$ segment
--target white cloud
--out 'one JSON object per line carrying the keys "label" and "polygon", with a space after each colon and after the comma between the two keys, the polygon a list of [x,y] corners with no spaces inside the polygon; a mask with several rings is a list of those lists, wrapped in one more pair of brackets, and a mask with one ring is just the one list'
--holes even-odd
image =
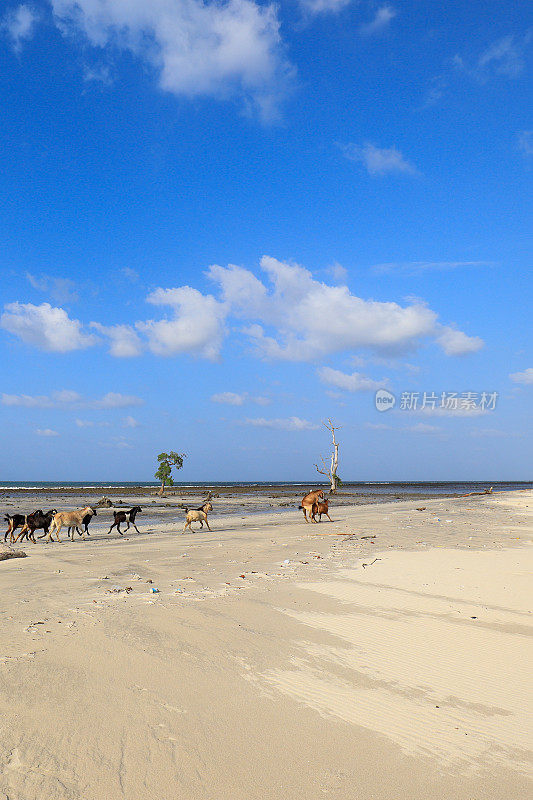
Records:
{"label": "white cloud", "polygon": [[0,27],[4,29],[11,40],[13,48],[16,53],[20,52],[24,42],[32,38],[39,16],[35,9],[31,6],[26,4],[22,4],[17,7],[7,12]]}
{"label": "white cloud", "polygon": [[522,372],[517,372],[510,375],[511,380],[516,383],[527,385],[533,384],[533,368],[528,368]]}
{"label": "white cloud", "polygon": [[240,406],[247,402],[249,402],[264,406],[269,405],[271,401],[269,398],[261,396],[251,396],[247,393],[240,394],[232,392],[222,392],[211,396],[211,402],[236,406]]}
{"label": "white cloud", "polygon": [[113,437],[109,440],[98,443],[98,446],[104,448],[110,448],[115,450],[120,449],[134,449],[133,445],[126,439],[122,436],[116,436],[118,437]]}
{"label": "white cloud", "polygon": [[246,395],[234,393],[235,392],[222,392],[211,396],[211,401],[217,403],[230,405],[237,406],[241,406],[245,401]]}
{"label": "white cloud", "polygon": [[267,428],[290,431],[313,430],[318,429],[319,426],[299,417],[293,416],[286,418],[276,418],[272,419],[258,418],[253,419],[248,418],[243,421],[243,424],[258,427]]}
{"label": "white cloud", "polygon": [[417,169],[409,162],[404,157],[401,152],[394,147],[388,148],[380,148],[369,142],[367,142],[362,145],[351,143],[344,145],[339,145],[346,158],[352,161],[362,163],[370,175],[375,176],[381,176],[392,173],[417,174]]}
{"label": "white cloud", "polygon": [[310,14],[333,13],[337,13],[349,4],[352,0],[299,0],[301,8],[305,11]]}
{"label": "white cloud", "polygon": [[54,391],[51,395],[41,395],[37,396],[25,395],[2,394],[1,401],[2,405],[32,408],[61,408],[65,409],[72,408],[94,408],[98,409],[107,408],[122,408],[141,405],[145,402],[139,397],[110,392],[100,398],[93,399],[85,398],[77,392],[69,390]]}
{"label": "white cloud", "polygon": [[485,83],[492,79],[502,76],[511,79],[518,78],[526,66],[526,51],[532,40],[531,32],[527,31],[523,36],[513,35],[508,35],[493,42],[475,59],[468,59],[456,54],[452,60],[452,64],[456,73],[465,74],[472,79],[478,82]]}
{"label": "white cloud", "polygon": [[261,5],[251,0],[228,0],[224,3],[195,0],[65,0],[51,0],[58,25],[65,34],[82,32],[92,46],[100,48],[111,47],[128,51],[150,66],[157,73],[161,89],[177,95],[192,97],[204,95],[218,98],[237,97],[267,120],[275,116],[277,105],[291,71],[284,54],[276,5]]}
{"label": "white cloud", "polygon": [[414,425],[408,427],[403,430],[411,432],[425,434],[429,434],[440,433],[442,429],[440,427],[421,422]]}
{"label": "white cloud", "polygon": [[440,326],[440,333],[435,339],[443,349],[446,355],[453,356],[460,356],[479,351],[484,345],[483,340],[478,336],[471,337],[451,326]]}
{"label": "white cloud", "polygon": [[509,77],[517,77],[525,67],[524,50],[525,45],[529,40],[529,36],[522,40],[518,40],[513,35],[508,35],[492,43],[480,56],[478,60],[478,70],[483,74],[494,73],[503,75]]}
{"label": "white cloud", "polygon": [[384,5],[377,9],[374,19],[369,22],[360,26],[359,30],[362,35],[369,36],[383,32],[389,25],[393,18],[397,16],[397,12],[391,5]]}
{"label": "white cloud", "polygon": [[110,326],[105,326],[96,322],[91,322],[91,327],[110,339],[110,354],[116,357],[132,357],[140,355],[142,351],[142,343],[136,331],[130,325],[121,324]]}
{"label": "white cloud", "polygon": [[123,419],[122,423],[124,427],[131,428],[135,428],[139,427],[141,423],[135,418],[132,416],[128,415]]}
{"label": "white cloud", "polygon": [[30,273],[26,273],[26,277],[31,286],[36,289],[47,294],[59,303],[68,303],[77,302],[79,298],[76,288],[76,284],[71,279],[45,275],[39,277],[35,276]]}
{"label": "white cloud", "polygon": [[48,428],[44,429],[38,429],[36,430],[36,434],[42,437],[55,437],[60,436],[58,432],[52,429]]}
{"label": "white cloud", "polygon": [[147,301],[155,305],[170,306],[173,310],[173,318],[156,321],[138,322],[136,326],[138,330],[146,334],[148,338],[148,347],[156,355],[170,356],[185,353],[191,354],[213,360],[219,356],[225,332],[224,322],[228,309],[211,295],[204,295],[199,291],[188,286],[169,289],[157,289],[148,296]]}
{"label": "white cloud", "polygon": [[[459,405],[456,407],[442,407],[438,406],[434,408],[428,406],[414,410],[410,413],[431,417],[464,417],[469,418],[483,416],[492,412],[485,408],[464,406]],[[404,410],[399,413],[406,413]]]}
{"label": "white cloud", "polygon": [[334,280],[339,283],[346,283],[348,276],[348,270],[344,266],[337,262],[334,262],[328,269],[328,271]]}
{"label": "white cloud", "polygon": [[96,343],[96,337],[84,333],[80,322],[69,318],[67,312],[61,308],[53,307],[48,303],[37,305],[14,302],[4,306],[4,312],[0,318],[0,327],[17,336],[25,343],[46,351],[64,353],[88,347]]}
{"label": "white cloud", "polygon": [[140,398],[132,395],[124,395],[120,393],[113,392],[109,392],[101,398],[89,402],[88,405],[94,408],[123,408],[142,405],[145,401]]}
{"label": "white cloud", "polygon": [[[169,309],[168,314],[161,319],[140,320],[132,324],[105,325],[99,322],[90,322],[91,327],[110,340],[110,353],[117,357],[134,357],[147,350],[158,356],[173,356],[188,354],[212,360],[219,357],[228,330],[227,319],[245,321],[245,326],[232,328],[238,337],[244,335],[261,358],[295,361],[318,361],[331,354],[366,349],[380,356],[395,357],[417,347],[428,338],[436,340],[448,355],[460,355],[478,350],[484,344],[479,337],[470,337],[453,326],[445,326],[438,322],[437,314],[418,298],[407,298],[403,305],[393,302],[366,300],[351,293],[347,285],[331,285],[314,278],[311,272],[299,265],[264,256],[260,263],[266,278],[264,282],[247,269],[231,264],[227,267],[212,265],[206,274],[216,284],[219,297],[201,292],[189,286],[158,288],[147,297],[147,303]],[[0,325],[29,344],[55,352],[66,352],[91,345],[101,340],[84,332],[79,321],[70,319],[64,309],[43,305],[13,303],[5,306]],[[268,400],[246,396],[249,401],[266,404]]]}
{"label": "white cloud", "polygon": [[368,348],[383,352],[400,352],[415,346],[426,337],[435,335],[438,315],[420,302],[414,302],[404,307],[392,302],[367,301],[354,295],[344,286],[331,286],[315,280],[310,272],[297,264],[288,264],[266,256],[261,259],[261,265],[273,287],[271,291],[249,271],[232,265],[227,268],[217,266],[210,269],[209,276],[220,285],[223,297],[233,313],[251,323],[243,329],[260,355],[267,358],[297,361],[314,361],[332,353],[361,348]]}
{"label": "white cloud", "polygon": [[322,382],[335,386],[340,389],[352,392],[365,391],[375,391],[388,383],[384,380],[377,382],[357,372],[351,374],[347,374],[335,369],[326,366],[319,369],[318,374]]}

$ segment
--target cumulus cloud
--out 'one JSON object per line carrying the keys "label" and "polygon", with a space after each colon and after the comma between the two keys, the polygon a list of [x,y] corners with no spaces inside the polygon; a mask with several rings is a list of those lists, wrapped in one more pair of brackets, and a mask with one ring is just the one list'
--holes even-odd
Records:
{"label": "cumulus cloud", "polygon": [[211,278],[220,285],[223,297],[232,308],[233,314],[252,322],[242,330],[250,339],[258,353],[265,358],[298,361],[317,360],[331,353],[362,348],[393,352],[410,348],[435,331],[437,314],[418,301],[406,306],[386,302],[368,301],[353,295],[346,286],[332,286],[315,280],[310,272],[297,264],[288,264],[266,256],[260,262],[270,284],[270,290],[247,270],[231,265],[226,268],[212,267],[209,272]]}
{"label": "cumulus cloud", "polygon": [[54,437],[59,436],[59,432],[55,430],[48,428],[44,429],[38,429],[36,430],[36,434],[42,437]]}
{"label": "cumulus cloud", "polygon": [[359,30],[362,35],[369,36],[381,33],[388,27],[390,23],[397,15],[397,11],[390,5],[384,5],[378,8],[373,19],[369,22],[360,26]]}
{"label": "cumulus cloud", "polygon": [[369,141],[361,145],[350,143],[344,145],[340,145],[340,149],[348,160],[363,164],[369,174],[373,176],[382,176],[394,173],[412,174],[413,175],[417,174],[417,170],[411,163],[407,161],[399,150],[394,147],[388,148],[380,148]]}
{"label": "cumulus cloud", "polygon": [[436,339],[438,343],[443,349],[446,355],[453,356],[460,356],[479,351],[484,346],[484,342],[480,337],[474,336],[469,336],[463,332],[451,326],[440,326],[440,332]]}
{"label": "cumulus cloud", "polygon": [[142,343],[136,331],[130,325],[121,324],[110,326],[106,326],[96,322],[92,322],[91,327],[110,339],[110,352],[113,356],[120,357],[132,357],[140,355],[142,351]]}
{"label": "cumulus cloud", "polygon": [[285,418],[275,418],[271,419],[261,418],[249,418],[244,420],[242,424],[258,427],[282,430],[291,431],[314,430],[319,428],[319,426],[308,421],[295,416]]}
{"label": "cumulus cloud", "polygon": [[99,48],[114,47],[132,54],[155,70],[161,88],[176,95],[191,97],[203,95],[219,98],[238,97],[249,107],[253,107],[263,119],[271,119],[274,115],[292,70],[285,57],[276,5],[261,5],[251,0],[228,0],[224,3],[195,0],[96,0],[51,0],[57,23],[63,33],[83,34],[92,46]]}
{"label": "cumulus cloud", "polygon": [[124,395],[120,393],[110,392],[99,398],[94,399],[86,398],[74,391],[68,390],[60,390],[48,395],[39,395],[35,396],[23,394],[17,395],[3,393],[1,397],[2,404],[8,406],[16,406],[30,408],[90,408],[101,409],[122,408],[141,405],[145,402],[141,398],[131,395]]}
{"label": "cumulus cloud", "polygon": [[[241,339],[243,335],[257,355],[266,359],[296,361],[318,361],[334,353],[370,350],[376,356],[396,356],[417,348],[428,338],[435,339],[447,355],[461,355],[479,350],[483,343],[479,337],[471,337],[451,325],[440,324],[436,313],[421,300],[412,297],[402,303],[366,300],[352,293],[346,285],[332,285],[316,279],[310,271],[299,265],[264,256],[260,262],[264,277],[260,279],[250,270],[231,264],[226,267],[212,265],[206,274],[216,285],[216,294],[205,294],[189,286],[155,289],[147,298],[148,303],[167,312],[162,318],[137,321],[133,324],[106,325],[99,322],[90,323],[91,327],[110,341],[110,353],[117,357],[134,357],[147,350],[155,355],[168,357],[187,354],[212,360],[218,359],[229,328],[228,319],[232,322],[231,330]],[[14,303],[5,306],[0,325],[26,342],[50,351],[63,352],[89,346],[99,340],[83,331],[79,321],[70,319],[64,310],[45,303],[40,306]],[[267,401],[247,396],[248,400],[258,403]]]}
{"label": "cumulus cloud", "polygon": [[38,22],[39,16],[35,9],[30,5],[26,4],[21,4],[16,8],[12,9],[6,13],[0,26],[7,34],[11,41],[14,52],[20,52],[24,43],[32,38],[34,34],[36,23]]}
{"label": "cumulus cloud", "polygon": [[158,289],[151,293],[147,299],[150,304],[161,306],[169,306],[173,312],[171,318],[157,321],[138,322],[135,327],[147,336],[149,349],[156,355],[170,356],[185,353],[196,355],[213,360],[219,356],[225,331],[224,326],[227,309],[211,295],[205,295],[193,288],[185,286],[180,288],[166,289]]}
{"label": "cumulus cloud", "polygon": [[78,320],[70,319],[67,313],[64,309],[52,306],[48,303],[37,305],[14,302],[4,305],[4,312],[0,318],[0,327],[21,339],[24,343],[49,352],[67,353],[74,350],[83,349],[95,344],[97,338],[83,332],[81,324]]}
{"label": "cumulus cloud", "polygon": [[387,381],[383,380],[379,382],[371,379],[357,372],[350,374],[342,373],[344,372],[328,367],[323,367],[318,370],[318,374],[322,382],[350,392],[369,391],[374,391],[386,385]]}
{"label": "cumulus cloud", "polygon": [[516,383],[527,385],[533,384],[533,368],[528,368],[522,372],[517,372],[510,375],[511,380]]}

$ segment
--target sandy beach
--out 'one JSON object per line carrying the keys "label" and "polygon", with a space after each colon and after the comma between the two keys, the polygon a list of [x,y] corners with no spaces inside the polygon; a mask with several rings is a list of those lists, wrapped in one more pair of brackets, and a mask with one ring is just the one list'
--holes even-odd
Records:
{"label": "sandy beach", "polygon": [[[510,492],[488,496],[331,507],[333,521],[308,526],[294,507],[250,514],[246,505],[217,517],[217,501],[207,529],[181,535],[184,514],[174,506],[136,519],[141,533],[106,536],[111,513],[103,508],[91,525],[91,538],[23,546],[28,558],[0,562],[0,799],[5,800],[287,800],[437,800],[524,800],[532,794],[531,584],[533,492]],[[81,505],[66,496],[69,507]]]}

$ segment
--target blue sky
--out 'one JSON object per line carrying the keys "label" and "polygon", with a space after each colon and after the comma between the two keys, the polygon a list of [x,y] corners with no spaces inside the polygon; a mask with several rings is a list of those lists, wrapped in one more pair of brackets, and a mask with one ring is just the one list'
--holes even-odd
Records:
{"label": "blue sky", "polygon": [[[153,477],[156,453],[167,448],[187,452],[182,480],[308,480],[329,443],[322,421],[329,416],[342,427],[339,475],[349,480],[531,479],[531,231],[533,22],[527,3],[485,2],[294,0],[276,5],[240,0],[222,4],[175,0],[38,0],[23,4],[4,1],[0,15],[0,71],[2,110],[0,133],[1,270],[0,299],[0,477],[5,480],[143,480]],[[382,387],[396,396],[393,409],[377,411],[374,393]]]}

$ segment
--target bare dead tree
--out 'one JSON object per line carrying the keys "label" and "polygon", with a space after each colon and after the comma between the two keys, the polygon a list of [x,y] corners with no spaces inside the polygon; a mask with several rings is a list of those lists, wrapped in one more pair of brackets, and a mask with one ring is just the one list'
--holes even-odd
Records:
{"label": "bare dead tree", "polygon": [[335,431],[340,429],[339,425],[335,427],[330,417],[327,421],[323,423],[327,430],[331,431],[333,451],[331,452],[329,467],[325,458],[321,457],[322,470],[316,463],[315,466],[318,473],[327,476],[330,483],[330,493],[335,494],[341,482],[337,473],[338,467],[338,460],[339,444],[336,439],[335,435]]}

